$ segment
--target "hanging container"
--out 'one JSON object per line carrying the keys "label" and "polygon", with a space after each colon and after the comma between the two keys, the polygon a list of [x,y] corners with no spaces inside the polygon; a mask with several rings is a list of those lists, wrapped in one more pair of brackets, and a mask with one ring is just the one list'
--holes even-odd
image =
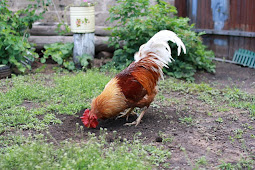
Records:
{"label": "hanging container", "polygon": [[70,15],[71,31],[75,33],[87,33],[94,32],[95,30],[95,11],[94,6],[89,6],[91,7],[70,7]]}

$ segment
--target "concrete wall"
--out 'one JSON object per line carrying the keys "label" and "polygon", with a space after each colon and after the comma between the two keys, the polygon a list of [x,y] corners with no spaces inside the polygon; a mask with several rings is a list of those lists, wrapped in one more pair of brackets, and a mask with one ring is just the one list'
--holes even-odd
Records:
{"label": "concrete wall", "polygon": [[[44,16],[44,19],[39,22],[48,23],[52,23],[59,22],[59,18],[62,19],[64,18],[64,13],[65,7],[72,4],[76,5],[83,1],[81,0],[50,0],[55,4],[52,6],[48,7],[48,10]],[[109,10],[112,6],[116,5],[116,0],[90,0],[90,2],[96,2],[97,4],[95,7],[96,22],[96,26],[109,26],[110,23],[106,20],[109,16]],[[16,11],[17,10],[23,8],[32,2],[28,0],[9,0],[9,4],[12,10]],[[164,0],[169,3],[174,4],[174,0]],[[156,0],[150,0],[152,4],[156,4]],[[67,10],[67,15],[66,15],[69,22],[69,13]]]}

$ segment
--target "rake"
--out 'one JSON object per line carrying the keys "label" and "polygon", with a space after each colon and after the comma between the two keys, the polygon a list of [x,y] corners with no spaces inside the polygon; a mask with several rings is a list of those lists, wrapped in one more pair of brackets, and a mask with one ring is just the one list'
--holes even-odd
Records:
{"label": "rake", "polygon": [[234,56],[232,60],[234,63],[239,64],[245,66],[247,66],[251,68],[255,68],[255,53],[251,51],[243,49],[238,49],[237,51],[236,49]]}

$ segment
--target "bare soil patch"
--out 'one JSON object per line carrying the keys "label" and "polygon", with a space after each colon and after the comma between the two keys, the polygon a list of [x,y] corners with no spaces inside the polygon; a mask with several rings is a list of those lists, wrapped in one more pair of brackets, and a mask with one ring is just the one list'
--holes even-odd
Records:
{"label": "bare soil patch", "polygon": [[238,65],[228,63],[220,62],[216,62],[216,73],[212,74],[204,72],[198,72],[195,76],[196,83],[206,82],[207,83],[213,84],[219,87],[227,87],[225,86],[236,87],[241,88],[241,89],[250,93],[255,93],[255,69]]}

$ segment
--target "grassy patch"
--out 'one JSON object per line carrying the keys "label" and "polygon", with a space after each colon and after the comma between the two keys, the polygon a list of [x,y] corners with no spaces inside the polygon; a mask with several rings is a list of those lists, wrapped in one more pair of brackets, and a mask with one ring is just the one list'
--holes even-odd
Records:
{"label": "grassy patch", "polygon": [[223,161],[222,164],[221,164],[217,167],[222,170],[232,170],[239,169],[237,170],[245,169],[250,170],[254,169],[254,160],[250,159],[244,159],[244,158],[239,161],[240,162],[234,163],[227,163]]}
{"label": "grassy patch", "polygon": [[[56,146],[51,143],[47,143],[43,138],[34,140],[31,139],[24,141],[22,137],[16,139],[16,144],[6,148],[4,152],[0,153],[0,169],[64,169],[62,168],[69,169],[151,169],[168,159],[171,155],[169,151],[150,145],[142,145],[141,141],[136,136],[133,141],[127,141],[126,139],[120,140],[120,138],[116,138],[116,140],[112,142],[107,142],[105,133],[98,137],[93,134],[89,134],[87,142],[75,143],[71,141],[65,141]],[[12,139],[15,137],[6,137],[7,138]]]}
{"label": "grassy patch", "polygon": [[[182,94],[188,95],[192,95],[192,97],[196,96],[196,100],[197,99],[209,105],[215,110],[220,112],[224,112],[229,111],[229,107],[232,107],[242,109],[249,111],[251,118],[254,119],[255,117],[255,95],[246,93],[241,90],[237,88],[230,88],[228,87],[221,89],[216,88],[211,85],[204,83],[198,84],[175,79],[174,78],[170,78],[168,79],[160,82],[160,87],[162,91],[162,93],[169,93],[170,91],[174,92],[178,92]],[[170,99],[173,100],[175,99]]]}
{"label": "grassy patch", "polygon": [[[32,129],[39,130],[47,128],[48,125],[54,123],[61,123],[61,121],[56,118],[55,114],[66,114],[73,115],[84,108],[89,107],[90,101],[92,98],[100,93],[110,78],[104,74],[95,71],[89,71],[85,73],[81,72],[72,74],[61,75],[60,73],[54,74],[52,76],[40,74],[22,76],[18,76],[11,79],[1,80],[1,84],[6,88],[0,95],[0,113],[1,111],[0,120],[0,132],[12,129],[16,127],[24,129]],[[39,120],[38,115],[42,115]]]}

